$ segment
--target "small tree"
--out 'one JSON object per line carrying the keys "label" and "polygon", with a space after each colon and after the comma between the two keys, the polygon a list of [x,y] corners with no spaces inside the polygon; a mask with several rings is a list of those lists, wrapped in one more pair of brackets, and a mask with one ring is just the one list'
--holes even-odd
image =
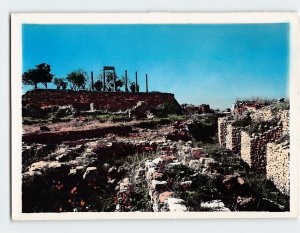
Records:
{"label": "small tree", "polygon": [[130,85],[130,87],[129,87],[132,93],[135,93],[135,88],[136,90],[135,86],[135,82],[131,82]]}
{"label": "small tree", "polygon": [[68,85],[68,83],[66,82],[62,82],[62,84],[61,85],[63,90],[66,90]]}
{"label": "small tree", "polygon": [[85,89],[85,85],[87,80],[86,77],[86,72],[85,72],[81,70],[76,70],[78,71],[74,71],[68,74],[67,79],[69,81],[71,85],[71,89],[74,90]]}
{"label": "small tree", "polygon": [[54,78],[54,83],[59,91],[60,89],[61,87],[64,91],[67,87],[68,83],[62,78]]}
{"label": "small tree", "polygon": [[117,79],[116,82],[116,91],[120,91],[120,89],[124,86],[125,82],[123,79],[124,78],[120,79]]}
{"label": "small tree", "polygon": [[103,87],[103,82],[99,80],[94,83],[94,88],[98,91],[102,91]]}
{"label": "small tree", "polygon": [[47,90],[47,84],[52,81],[52,79],[54,75],[50,73],[51,71],[51,66],[45,63],[42,63],[38,65],[37,64],[35,69],[30,69],[22,74],[22,80],[25,85],[34,85],[35,89],[37,88],[37,84],[40,83],[42,83],[45,87]]}

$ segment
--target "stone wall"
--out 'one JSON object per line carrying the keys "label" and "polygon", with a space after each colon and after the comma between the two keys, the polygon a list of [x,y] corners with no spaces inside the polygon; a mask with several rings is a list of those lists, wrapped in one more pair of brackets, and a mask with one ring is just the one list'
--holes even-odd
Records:
{"label": "stone wall", "polygon": [[251,168],[251,140],[250,136],[247,132],[243,131],[241,131],[241,157]]}
{"label": "stone wall", "polygon": [[228,121],[226,117],[221,117],[223,118],[218,118],[218,135],[219,143],[221,147],[226,147],[226,141],[227,127]]}
{"label": "stone wall", "polygon": [[218,134],[220,146],[232,150],[236,154],[241,155],[241,158],[252,168],[260,172],[266,172],[266,147],[267,143],[274,142],[281,137],[289,133],[289,110],[279,110],[276,114],[272,114],[272,110],[268,105],[267,107],[255,110],[256,111],[250,113],[251,120],[256,122],[265,121],[271,121],[277,118],[278,122],[274,127],[263,133],[256,134],[250,135],[245,131],[241,132],[241,128],[235,127],[232,125],[233,121],[229,117],[218,118]]}
{"label": "stone wall", "polygon": [[282,110],[284,111],[280,111],[278,115],[279,115],[280,121],[280,122],[282,125],[282,133],[284,134],[288,134],[289,132],[289,125],[290,127],[289,120],[290,122],[289,117],[289,110]]}
{"label": "stone wall", "polygon": [[241,145],[241,131],[239,128],[235,127],[230,123],[228,123],[226,129],[226,148],[233,151],[236,154],[240,155]]}
{"label": "stone wall", "polygon": [[218,134],[219,142],[220,146],[231,150],[235,153],[240,155],[241,143],[241,132],[240,128],[232,126],[232,120],[230,120],[226,117],[223,117],[218,119]]}
{"label": "stone wall", "polygon": [[241,158],[247,163],[248,163],[251,168],[259,172],[265,172],[266,170],[266,149],[267,143],[272,142],[274,142],[282,136],[282,131],[281,127],[277,126],[261,134],[251,137],[247,132],[243,131],[242,130],[241,137]]}
{"label": "stone wall", "polygon": [[279,143],[268,143],[267,146],[266,158],[267,160],[266,168],[267,178],[268,179],[272,180],[276,187],[282,192],[289,195],[289,144],[287,140],[283,142],[278,144]]}
{"label": "stone wall", "polygon": [[61,90],[53,90],[37,89],[39,90],[28,91],[22,98],[22,106],[30,105],[43,108],[53,106],[60,106],[71,105],[78,109],[86,110],[90,110],[90,104],[93,103],[93,108],[96,110],[106,110],[114,112],[120,111],[124,111],[128,109],[134,108],[138,102],[142,101],[146,103],[148,108],[149,109],[157,107],[159,105],[166,103],[175,104],[180,110],[181,108],[173,94],[169,93],[161,93],[155,92],[151,93],[136,93],[114,92],[107,92],[83,91]]}
{"label": "stone wall", "polygon": [[271,121],[275,117],[277,116],[272,113],[272,110],[270,106],[265,107],[260,109],[256,109],[256,110],[251,112],[251,117],[252,121],[260,122],[261,121]]}

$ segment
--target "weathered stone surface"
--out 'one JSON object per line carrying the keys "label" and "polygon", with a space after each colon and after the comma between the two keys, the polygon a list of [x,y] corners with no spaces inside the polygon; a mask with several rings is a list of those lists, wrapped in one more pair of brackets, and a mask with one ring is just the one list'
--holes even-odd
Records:
{"label": "weathered stone surface", "polygon": [[38,132],[23,134],[22,137],[22,141],[28,143],[38,143],[53,144],[57,144],[61,143],[65,141],[74,141],[82,139],[94,138],[98,138],[106,135],[110,133],[118,135],[128,135],[131,131],[132,133],[132,127],[130,126],[107,126],[109,127],[105,127],[93,129],[87,129],[64,131],[50,132],[46,132],[36,133]]}
{"label": "weathered stone surface", "polygon": [[202,158],[200,157],[205,157],[206,155],[203,149],[204,148],[192,148],[191,151],[192,158],[197,159]]}
{"label": "weathered stone surface", "polygon": [[[232,126],[233,119],[229,117],[218,118],[218,132],[219,142],[221,146],[231,150],[238,155],[240,154],[242,159],[253,169],[259,172],[266,173],[266,147],[267,143],[274,142],[280,138],[281,136],[289,133],[289,110],[274,110],[272,105],[266,106],[261,106],[257,107],[255,102],[247,101],[236,107],[237,107],[238,111],[234,111],[237,117],[242,117],[246,116],[245,113],[250,117],[252,122],[268,122],[275,125],[260,125],[258,129],[260,133],[253,133],[250,135],[246,132]],[[241,106],[244,113],[239,112]],[[251,104],[252,107],[248,108]]]}
{"label": "weathered stone surface", "polygon": [[154,180],[158,180],[162,179],[163,175],[163,173],[158,172],[154,172],[152,177]]}
{"label": "weathered stone surface", "polygon": [[167,162],[171,162],[176,159],[176,157],[172,155],[163,155],[159,157],[163,160],[161,161]]}
{"label": "weathered stone surface", "polygon": [[179,186],[180,188],[185,190],[190,188],[191,184],[192,186],[192,181],[188,180],[189,181],[183,181],[179,183]]}
{"label": "weathered stone surface", "polygon": [[28,171],[39,171],[44,172],[50,169],[54,169],[62,167],[62,163],[55,161],[40,161],[35,163],[34,163],[29,167]]}
{"label": "weathered stone surface", "polygon": [[200,164],[201,164],[199,160],[190,160],[189,165],[187,165],[191,168],[196,170],[200,168]]}
{"label": "weathered stone surface", "polygon": [[203,157],[199,159],[199,162],[202,164],[209,165],[210,164],[214,164],[215,162],[216,161],[212,158],[203,158]]}
{"label": "weathered stone surface", "polygon": [[162,104],[167,103],[173,104],[179,108],[177,109],[182,109],[178,103],[175,99],[173,94],[167,93],[137,93],[115,92],[97,92],[83,91],[61,90],[48,90],[36,89],[38,90],[29,91],[23,96],[22,101],[22,105],[25,106],[28,104],[39,107],[60,106],[68,105],[72,105],[79,110],[90,110],[90,104],[93,103],[93,108],[96,110],[101,110],[103,109],[114,112],[123,111],[130,109],[137,105],[139,101],[147,101],[147,106],[146,110],[152,109]]}
{"label": "weathered stone surface", "polygon": [[128,191],[128,190],[130,186],[130,179],[127,177],[123,179],[120,184],[120,188],[119,191],[120,193]]}
{"label": "weathered stone surface", "polygon": [[187,207],[184,204],[184,200],[182,199],[174,198],[170,197],[167,199],[168,207],[170,212],[185,212],[187,211]]}
{"label": "weathered stone surface", "polygon": [[201,204],[201,208],[206,211],[211,211],[220,212],[218,211],[226,212],[230,212],[230,209],[227,208],[221,200],[211,200],[213,201],[206,202],[202,202]]}
{"label": "weathered stone surface", "polygon": [[290,185],[289,182],[289,144],[287,140],[283,142],[278,144],[276,143],[268,143],[267,146],[266,159],[267,157],[267,164],[266,168],[267,178],[268,179],[272,180],[276,187],[282,192],[286,194],[289,194]]}
{"label": "weathered stone surface", "polygon": [[151,185],[152,189],[159,191],[160,190],[164,190],[167,186],[167,181],[164,181],[152,180],[152,184],[151,182],[152,186]]}

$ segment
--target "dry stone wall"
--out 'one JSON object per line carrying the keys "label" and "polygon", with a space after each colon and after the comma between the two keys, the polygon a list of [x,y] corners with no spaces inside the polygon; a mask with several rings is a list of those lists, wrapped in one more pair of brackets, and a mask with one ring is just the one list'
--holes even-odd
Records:
{"label": "dry stone wall", "polygon": [[241,153],[241,157],[244,161],[248,163],[250,167],[259,172],[265,172],[266,170],[266,147],[267,143],[272,142],[274,142],[281,137],[282,133],[281,127],[277,126],[261,134],[251,137],[247,132],[243,131],[242,133],[242,137],[241,141],[242,145]]}
{"label": "dry stone wall", "polygon": [[281,110],[274,114],[272,112],[272,108],[268,106],[267,107],[253,111],[250,114],[252,121],[260,122],[263,121],[270,121],[278,118],[278,124],[276,124],[270,129],[262,133],[258,133],[250,135],[246,130],[242,131],[241,128],[235,127],[232,125],[233,121],[229,117],[218,118],[218,134],[220,146],[232,150],[236,154],[240,155],[243,160],[248,163],[250,167],[259,172],[266,172],[267,160],[266,156],[267,152],[267,143],[274,142],[284,135],[289,134],[289,110]]}
{"label": "dry stone wall", "polygon": [[270,106],[269,106],[259,109],[256,110],[251,112],[251,119],[254,121],[260,122],[261,121],[271,121],[274,117],[274,113],[273,115],[272,110]]}
{"label": "dry stone wall", "polygon": [[267,162],[266,167],[267,179],[268,179],[272,180],[276,187],[282,192],[286,194],[289,194],[289,188],[290,190],[289,183],[289,145],[288,141],[284,141],[284,142],[277,144],[279,143],[268,143],[267,146],[266,156]]}
{"label": "dry stone wall", "polygon": [[226,117],[223,117],[218,119],[218,135],[219,143],[221,147],[226,147],[226,141],[227,127],[228,121]]}
{"label": "dry stone wall", "polygon": [[247,132],[243,131],[241,133],[241,157],[251,168],[251,140],[250,136]]}
{"label": "dry stone wall", "polygon": [[289,126],[290,128],[289,119],[289,110],[284,110],[280,112],[279,111],[279,115],[278,113],[280,120],[280,122],[282,126],[282,131],[283,135],[286,134],[290,133],[289,132]]}
{"label": "dry stone wall", "polygon": [[240,155],[241,145],[241,131],[239,128],[235,127],[230,123],[231,124],[227,124],[226,141],[226,148],[231,150],[236,154]]}
{"label": "dry stone wall", "polygon": [[224,117],[218,119],[218,133],[219,143],[221,147],[224,147],[233,151],[234,153],[239,154],[240,154],[241,146],[241,132],[240,128],[232,126],[232,120],[230,120],[226,117]]}

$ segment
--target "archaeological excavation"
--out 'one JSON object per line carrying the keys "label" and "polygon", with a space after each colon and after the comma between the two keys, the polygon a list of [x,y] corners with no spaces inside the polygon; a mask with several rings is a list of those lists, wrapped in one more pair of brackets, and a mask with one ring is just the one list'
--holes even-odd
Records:
{"label": "archaeological excavation", "polygon": [[[180,105],[172,93],[148,92],[148,76],[146,92],[139,91],[136,85],[130,93],[127,87],[127,71],[125,91],[118,91],[115,79],[110,90],[102,89],[98,90],[38,89],[29,91],[22,96],[23,133],[22,138],[22,213],[75,212],[212,212],[257,211],[280,212],[289,211],[289,102],[284,100],[258,100],[237,101],[232,109],[222,111],[210,108],[209,104],[193,105]],[[116,71],[111,67],[104,67],[104,77],[107,70]]]}

